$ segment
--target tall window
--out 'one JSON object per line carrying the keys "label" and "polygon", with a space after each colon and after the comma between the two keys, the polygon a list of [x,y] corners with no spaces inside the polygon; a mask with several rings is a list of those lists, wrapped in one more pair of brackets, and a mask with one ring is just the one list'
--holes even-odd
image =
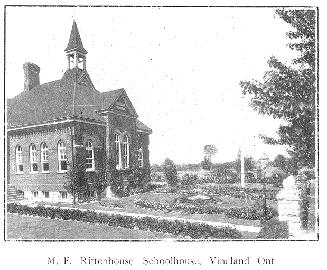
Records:
{"label": "tall window", "polygon": [[63,141],[59,141],[58,146],[58,154],[59,168],[59,172],[63,172],[67,171],[67,162],[66,147]]}
{"label": "tall window", "polygon": [[36,172],[38,171],[37,160],[37,152],[36,147],[33,143],[30,147],[30,168],[31,172]]}
{"label": "tall window", "polygon": [[41,167],[43,172],[48,172],[49,170],[49,162],[48,157],[49,159],[49,153],[48,148],[46,143],[42,143],[41,146]]}
{"label": "tall window", "polygon": [[121,167],[121,153],[120,136],[117,134],[115,134],[115,157],[116,165],[116,169],[120,169]]}
{"label": "tall window", "polygon": [[23,163],[22,148],[19,144],[16,148],[16,172],[19,173],[23,173]]}
{"label": "tall window", "polygon": [[143,168],[144,164],[143,157],[143,150],[141,147],[138,151],[138,166],[139,168]]}
{"label": "tall window", "polygon": [[93,145],[91,141],[87,141],[86,146],[86,170],[89,171],[93,171],[94,169],[94,150]]}
{"label": "tall window", "polygon": [[128,136],[126,135],[124,135],[123,140],[123,168],[125,169],[129,168],[129,143]]}

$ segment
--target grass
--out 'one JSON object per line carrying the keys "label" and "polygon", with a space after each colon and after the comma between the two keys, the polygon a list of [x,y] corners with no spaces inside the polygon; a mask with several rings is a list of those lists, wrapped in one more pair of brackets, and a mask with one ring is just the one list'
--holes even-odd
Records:
{"label": "grass", "polygon": [[151,232],[134,229],[134,230],[123,228],[112,227],[101,224],[95,224],[77,221],[63,220],[56,220],[39,217],[23,216],[15,214],[7,214],[7,239],[63,239],[67,240],[70,239],[156,239],[177,238],[169,234]]}

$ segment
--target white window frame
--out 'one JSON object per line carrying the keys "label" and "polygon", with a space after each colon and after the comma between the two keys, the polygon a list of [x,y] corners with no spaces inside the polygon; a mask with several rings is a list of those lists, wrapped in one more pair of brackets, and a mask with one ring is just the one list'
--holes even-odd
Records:
{"label": "white window frame", "polygon": [[37,191],[32,191],[33,198],[38,198],[39,196],[39,192]]}
{"label": "white window frame", "polygon": [[[48,199],[50,198],[50,192],[48,191],[42,191],[42,194],[43,198]],[[48,197],[46,197],[46,194],[48,194]]]}
{"label": "white window frame", "polygon": [[[118,170],[122,168],[121,151],[121,136],[117,133],[115,133],[115,159],[116,169]],[[117,153],[118,151],[118,155],[117,157]],[[117,160],[118,158],[118,162],[117,164]]]}
{"label": "white window frame", "polygon": [[23,161],[22,146],[18,145],[16,147],[16,174],[22,174],[24,173],[23,169],[24,165],[23,167]]}
{"label": "white window frame", "polygon": [[67,152],[65,144],[61,139],[58,143],[58,172],[63,173],[63,172],[67,172],[67,169],[62,169],[62,162],[66,162],[66,168],[68,167],[67,160]]}
{"label": "white window frame", "polygon": [[123,169],[128,169],[129,167],[129,138],[126,133],[123,137]]}
{"label": "white window frame", "polygon": [[[86,167],[89,163],[91,166],[90,168],[86,168],[86,171],[94,171],[95,169],[94,151],[94,149],[93,144],[91,140],[88,140],[86,143]],[[88,154],[91,153],[90,157],[89,158]],[[87,162],[90,161],[92,162]]]}
{"label": "white window frame", "polygon": [[[49,164],[49,151],[48,147],[46,143],[42,143],[41,146],[41,171],[45,173],[49,172],[50,171]],[[44,164],[48,164],[48,170],[45,170],[44,168]]]}
{"label": "white window frame", "polygon": [[[38,173],[37,155],[37,150],[35,144],[31,144],[30,147],[30,173]],[[33,166],[36,165],[36,167]],[[36,168],[36,170],[33,169]]]}
{"label": "white window frame", "polygon": [[141,147],[138,151],[138,166],[139,168],[143,168],[144,166],[144,159],[143,150]]}
{"label": "white window frame", "polygon": [[66,191],[60,191],[59,193],[60,199],[67,199],[68,197],[68,192]]}

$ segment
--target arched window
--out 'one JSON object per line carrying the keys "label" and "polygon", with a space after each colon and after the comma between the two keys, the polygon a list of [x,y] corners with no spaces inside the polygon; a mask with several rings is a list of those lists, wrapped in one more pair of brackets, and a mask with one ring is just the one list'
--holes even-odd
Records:
{"label": "arched window", "polygon": [[16,172],[19,173],[23,173],[23,163],[22,148],[19,144],[16,148]]}
{"label": "arched window", "polygon": [[125,169],[129,168],[129,140],[127,135],[124,135],[123,140],[123,168]]}
{"label": "arched window", "polygon": [[93,145],[91,141],[87,141],[86,146],[86,170],[89,171],[93,171],[95,166],[94,165],[94,150]]}
{"label": "arched window", "polygon": [[37,153],[36,146],[33,144],[31,144],[30,147],[30,171],[32,172],[36,172],[38,171],[37,160]]}
{"label": "arched window", "polygon": [[42,143],[41,146],[41,168],[43,172],[48,172],[49,170],[49,154],[48,147],[46,143]]}
{"label": "arched window", "polygon": [[120,138],[119,134],[116,133],[115,136],[115,155],[116,169],[120,169],[121,167],[121,151]]}
{"label": "arched window", "polygon": [[67,170],[67,162],[66,147],[63,141],[59,141],[58,144],[58,152],[59,172],[66,172]]}
{"label": "arched window", "polygon": [[143,157],[143,150],[141,147],[138,151],[138,166],[139,168],[143,168],[144,164]]}

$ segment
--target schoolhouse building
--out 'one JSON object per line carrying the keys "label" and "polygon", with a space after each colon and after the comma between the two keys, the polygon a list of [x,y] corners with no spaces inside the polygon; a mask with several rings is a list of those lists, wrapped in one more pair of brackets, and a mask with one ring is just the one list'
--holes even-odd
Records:
{"label": "schoolhouse building", "polygon": [[102,92],[97,91],[87,71],[87,52],[83,45],[76,22],[74,20],[68,44],[64,51],[67,59],[67,69],[60,79],[42,84],[40,84],[40,67],[33,63],[27,63],[23,64],[24,74],[24,89],[18,96],[7,100],[7,189],[9,197],[17,192],[22,197],[33,200],[66,201],[73,199],[64,187],[67,180],[67,171],[70,165],[77,161],[81,157],[85,159],[86,171],[91,172],[106,165],[111,160],[114,164],[116,170],[130,170],[133,166],[143,168],[148,177],[150,173],[149,150],[149,136],[153,131],[140,121],[132,103],[124,89]]}

